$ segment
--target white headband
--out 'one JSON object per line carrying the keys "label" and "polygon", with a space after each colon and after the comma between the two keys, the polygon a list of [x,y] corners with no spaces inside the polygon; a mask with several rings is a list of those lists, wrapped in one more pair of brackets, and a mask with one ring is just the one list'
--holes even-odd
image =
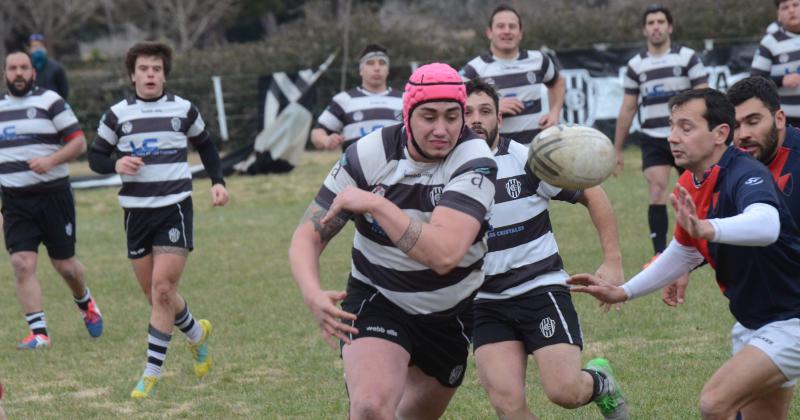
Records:
{"label": "white headband", "polygon": [[386,65],[389,66],[389,58],[387,54],[381,51],[374,51],[367,53],[360,58],[359,64],[359,68],[366,64],[367,61],[374,59],[380,59],[385,61]]}

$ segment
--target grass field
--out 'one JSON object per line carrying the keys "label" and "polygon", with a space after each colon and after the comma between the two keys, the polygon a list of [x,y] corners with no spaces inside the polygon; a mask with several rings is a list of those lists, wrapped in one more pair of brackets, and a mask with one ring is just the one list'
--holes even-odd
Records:
{"label": "grass field", "polygon": [[[144,365],[149,307],[140,291],[125,255],[122,215],[113,189],[76,191],[78,218],[78,256],[86,266],[90,286],[106,318],[106,333],[98,340],[89,339],[67,289],[44,259],[39,269],[53,346],[46,351],[20,352],[13,347],[28,331],[14,295],[12,272],[5,254],[0,255],[0,275],[7,291],[0,298],[0,378],[7,389],[3,405],[10,419],[135,418],[345,418],[347,403],[338,354],[324,345],[291,277],[286,255],[292,230],[337,156],[332,153],[307,153],[298,168],[286,176],[236,177],[227,180],[233,198],[226,208],[211,209],[207,179],[195,183],[195,244],[180,288],[196,316],[210,319],[215,326],[210,347],[216,364],[206,379],[198,383],[192,372],[190,354],[180,333],[174,336],[156,396],[145,402],[132,402],[128,396]],[[698,418],[697,397],[706,378],[729,357],[729,330],[734,322],[708,268],[703,268],[693,275],[687,302],[681,309],[668,309],[656,294],[627,303],[621,312],[602,314],[591,297],[575,296],[586,344],[584,359],[604,355],[612,361],[628,398],[634,419],[675,419]],[[638,150],[628,150],[625,174],[604,184],[616,210],[627,276],[634,275],[653,252],[647,235],[645,183],[639,172]],[[583,207],[558,204],[553,204],[554,227],[568,272],[592,271],[601,260],[595,233]],[[479,384],[472,360],[465,380],[444,417],[450,419],[490,419],[495,415]],[[324,253],[321,268],[325,287],[343,289],[348,271],[352,226],[348,226]],[[529,367],[529,405],[544,419],[599,418],[594,406],[568,412],[546,401],[533,366]],[[795,401],[789,418],[800,418],[800,403]]]}

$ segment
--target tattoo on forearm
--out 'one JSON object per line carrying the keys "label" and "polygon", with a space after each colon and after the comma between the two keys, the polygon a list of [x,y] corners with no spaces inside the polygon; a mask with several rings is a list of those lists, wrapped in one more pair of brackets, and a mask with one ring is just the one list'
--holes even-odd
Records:
{"label": "tattoo on forearm", "polygon": [[321,224],[321,220],[326,214],[328,210],[325,209],[314,200],[308,207],[301,221],[301,224],[307,220],[311,222],[314,227],[314,230],[319,234],[322,241],[327,242],[332,238],[343,228],[347,221],[347,219],[343,214],[339,214],[330,222],[324,225]]}
{"label": "tattoo on forearm", "polygon": [[395,244],[398,248],[405,253],[410,252],[414,247],[418,241],[421,235],[422,231],[422,223],[412,218],[411,219],[405,231]]}

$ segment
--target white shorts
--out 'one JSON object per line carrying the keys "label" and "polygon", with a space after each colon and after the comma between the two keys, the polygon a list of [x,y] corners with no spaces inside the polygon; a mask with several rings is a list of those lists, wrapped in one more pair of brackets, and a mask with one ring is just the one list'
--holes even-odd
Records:
{"label": "white shorts", "polygon": [[789,380],[781,387],[790,387],[795,385],[796,378],[800,377],[800,318],[786,320],[769,323],[757,330],[749,329],[737,322],[732,329],[731,333],[732,339],[732,351],[734,355],[746,345],[751,345],[763,351]]}

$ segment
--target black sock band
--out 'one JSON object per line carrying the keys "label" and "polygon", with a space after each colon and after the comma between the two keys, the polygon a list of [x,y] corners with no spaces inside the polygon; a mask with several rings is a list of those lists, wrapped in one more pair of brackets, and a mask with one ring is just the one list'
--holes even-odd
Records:
{"label": "black sock band", "polygon": [[668,215],[666,205],[653,205],[651,204],[648,209],[648,220],[651,238],[655,254],[656,253],[660,253],[664,251],[666,247],[666,239],[668,228]]}

